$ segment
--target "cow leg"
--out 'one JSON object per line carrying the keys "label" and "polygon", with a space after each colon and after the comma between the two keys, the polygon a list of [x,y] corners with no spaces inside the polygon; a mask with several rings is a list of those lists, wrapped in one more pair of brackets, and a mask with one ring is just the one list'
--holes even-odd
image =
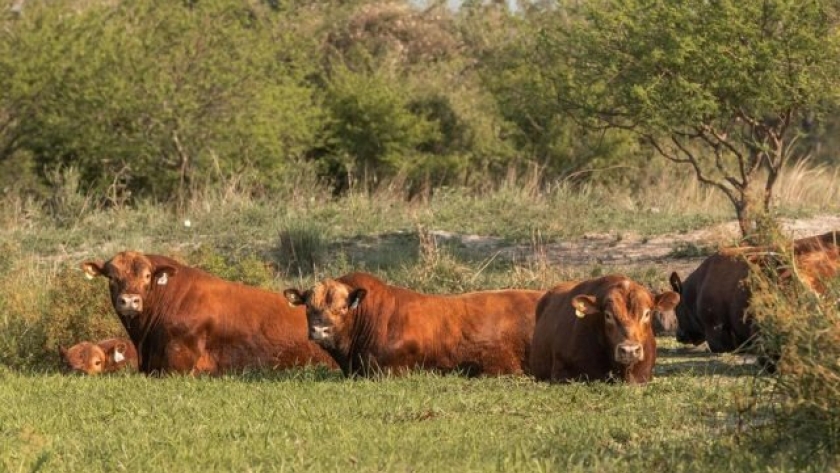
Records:
{"label": "cow leg", "polygon": [[193,351],[197,356],[190,374],[196,375],[195,374],[207,373],[212,374],[217,371],[217,362],[206,349],[206,339],[203,335],[195,339],[195,343],[193,345]]}
{"label": "cow leg", "polygon": [[558,354],[553,355],[550,380],[552,382],[564,381],[568,381],[570,377],[569,373]]}
{"label": "cow leg", "polygon": [[217,364],[215,360],[210,354],[205,351],[196,361],[194,366],[191,372],[194,375],[204,373],[214,374],[217,370]]}
{"label": "cow leg", "polygon": [[166,370],[170,372],[185,373],[191,373],[198,357],[194,352],[189,345],[180,340],[178,341],[173,341],[167,344],[165,352],[166,354],[167,366]]}

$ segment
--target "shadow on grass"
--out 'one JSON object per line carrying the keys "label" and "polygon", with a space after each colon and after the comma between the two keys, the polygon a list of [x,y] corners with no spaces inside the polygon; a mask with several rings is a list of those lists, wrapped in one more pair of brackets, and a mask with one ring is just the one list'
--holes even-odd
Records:
{"label": "shadow on grass", "polygon": [[655,368],[656,375],[665,377],[672,376],[681,376],[685,375],[703,377],[712,375],[737,377],[758,375],[763,373],[763,368],[757,361],[755,356],[742,354],[716,354],[693,347],[691,348],[657,348],[657,362]]}

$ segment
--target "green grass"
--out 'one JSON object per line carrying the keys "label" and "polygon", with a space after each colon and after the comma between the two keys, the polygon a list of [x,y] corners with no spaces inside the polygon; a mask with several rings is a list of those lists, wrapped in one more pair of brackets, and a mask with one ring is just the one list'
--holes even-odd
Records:
{"label": "green grass", "polygon": [[[668,371],[644,388],[602,384],[548,385],[517,377],[476,379],[420,373],[403,378],[352,381],[320,369],[277,374],[255,373],[217,378],[170,377],[158,379],[135,375],[104,376],[99,378],[6,372],[0,378],[0,464],[8,471],[34,471],[40,464],[43,471],[213,471],[558,471],[638,471],[651,468],[662,471],[699,471],[708,466],[731,467],[745,471],[773,460],[769,452],[740,452],[733,435],[731,415],[723,409],[751,376],[722,362]],[[727,458],[714,458],[719,452],[730,452]]]}
{"label": "green grass", "polygon": [[645,388],[600,383],[551,385],[520,377],[470,379],[424,373],[377,380],[345,380],[338,373],[315,369],[278,373],[248,373],[217,378],[148,378],[141,375],[115,375],[95,378],[5,371],[0,376],[0,464],[5,471],[385,471],[752,471],[770,468],[774,471],[823,470],[831,459],[817,456],[805,460],[736,429],[738,419],[726,408],[746,392],[756,368],[731,364],[734,358],[710,356],[673,348],[673,341],[665,340],[657,378]]}

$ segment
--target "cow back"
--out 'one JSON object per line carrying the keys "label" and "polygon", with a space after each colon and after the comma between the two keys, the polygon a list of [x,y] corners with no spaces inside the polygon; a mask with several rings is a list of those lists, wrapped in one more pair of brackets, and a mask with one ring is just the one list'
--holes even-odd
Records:
{"label": "cow back", "polygon": [[401,373],[416,368],[444,371],[464,371],[472,375],[517,374],[527,372],[531,337],[533,332],[536,303],[544,292],[524,290],[485,291],[455,295],[436,295],[424,294],[387,284],[369,274],[353,273],[336,280],[351,287],[365,289],[367,295],[353,314],[352,326],[345,335],[345,339],[332,353],[347,374],[367,374],[378,371]]}

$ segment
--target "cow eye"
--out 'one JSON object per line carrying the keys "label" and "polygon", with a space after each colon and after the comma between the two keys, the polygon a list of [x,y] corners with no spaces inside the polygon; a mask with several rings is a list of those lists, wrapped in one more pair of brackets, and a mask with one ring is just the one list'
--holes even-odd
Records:
{"label": "cow eye", "polygon": [[97,360],[93,363],[97,366],[100,366],[102,362],[100,361],[102,360]]}
{"label": "cow eye", "polygon": [[606,321],[611,322],[612,322],[614,318],[614,313],[613,315],[612,311],[606,311],[604,312]]}
{"label": "cow eye", "polygon": [[145,275],[145,279],[148,280],[152,279],[151,278],[151,273],[146,273]]}
{"label": "cow eye", "polygon": [[650,319],[651,311],[650,309],[646,309],[641,320],[643,324],[644,323],[647,323]]}

